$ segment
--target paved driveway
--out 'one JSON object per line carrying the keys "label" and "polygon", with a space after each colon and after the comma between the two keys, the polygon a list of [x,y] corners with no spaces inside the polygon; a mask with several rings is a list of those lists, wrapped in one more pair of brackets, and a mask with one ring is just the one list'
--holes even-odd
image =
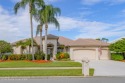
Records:
{"label": "paved driveway", "polygon": [[95,69],[95,73],[94,76],[125,76],[125,62],[121,62],[109,60],[101,60],[97,61],[90,61],[90,67]]}

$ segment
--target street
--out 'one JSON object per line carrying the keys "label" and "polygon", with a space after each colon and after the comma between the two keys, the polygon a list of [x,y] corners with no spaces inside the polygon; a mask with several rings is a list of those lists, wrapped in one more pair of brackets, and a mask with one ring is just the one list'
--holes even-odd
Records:
{"label": "street", "polygon": [[41,83],[39,82],[44,83],[124,83],[125,81],[125,77],[85,77],[87,78],[80,77],[45,77],[33,78],[29,78],[25,77],[27,78],[0,78],[0,83]]}

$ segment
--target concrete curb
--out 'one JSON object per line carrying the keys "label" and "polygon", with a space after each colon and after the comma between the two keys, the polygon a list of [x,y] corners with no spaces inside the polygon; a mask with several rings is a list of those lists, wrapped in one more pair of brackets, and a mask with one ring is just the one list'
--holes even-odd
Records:
{"label": "concrete curb", "polygon": [[16,77],[0,77],[0,79],[43,79],[47,78],[45,79],[52,78],[84,78],[84,76],[23,76],[25,77],[21,76],[22,77],[18,76],[14,76]]}
{"label": "concrete curb", "polygon": [[88,77],[80,76],[23,76],[25,77],[21,76],[17,76],[13,77],[0,77],[0,79],[17,79],[21,80],[34,79],[48,79],[61,78],[104,78],[102,77],[109,78],[116,77],[117,78],[118,77],[125,78],[125,76],[86,76]]}

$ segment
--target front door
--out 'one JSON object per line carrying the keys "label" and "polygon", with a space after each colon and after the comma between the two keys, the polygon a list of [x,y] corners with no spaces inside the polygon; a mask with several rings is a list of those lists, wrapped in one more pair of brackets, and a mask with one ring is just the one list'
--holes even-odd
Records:
{"label": "front door", "polygon": [[47,53],[50,60],[51,59],[53,58],[53,45],[48,45],[47,49]]}

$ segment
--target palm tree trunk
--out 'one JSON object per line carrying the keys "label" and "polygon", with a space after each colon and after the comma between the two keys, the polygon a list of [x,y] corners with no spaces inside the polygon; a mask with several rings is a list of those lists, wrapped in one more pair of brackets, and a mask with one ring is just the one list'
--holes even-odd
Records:
{"label": "palm tree trunk", "polygon": [[47,60],[47,33],[48,25],[46,23],[45,28],[45,60]]}
{"label": "palm tree trunk", "polygon": [[42,25],[41,23],[40,34],[40,51],[43,52],[42,45]]}
{"label": "palm tree trunk", "polygon": [[30,19],[31,31],[31,42],[32,54],[32,60],[34,60],[34,55],[33,42],[33,26],[32,19],[32,15],[31,11],[32,9],[32,5],[30,3],[29,6],[30,15]]}

